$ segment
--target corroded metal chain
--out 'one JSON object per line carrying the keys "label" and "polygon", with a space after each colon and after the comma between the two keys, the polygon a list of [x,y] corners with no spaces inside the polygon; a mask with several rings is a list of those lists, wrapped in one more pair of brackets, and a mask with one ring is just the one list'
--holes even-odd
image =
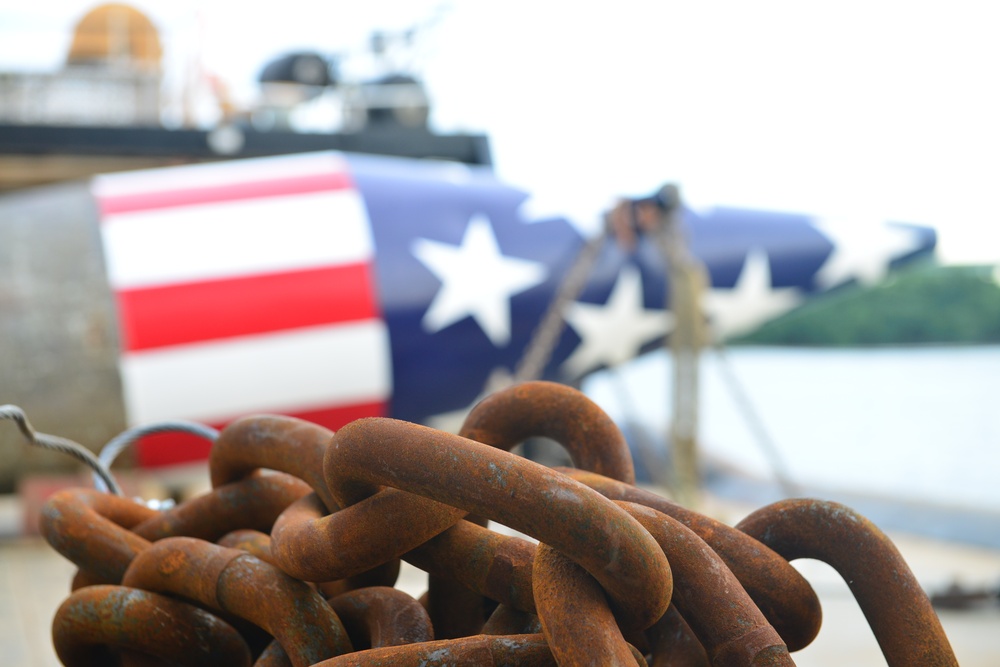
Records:
{"label": "corroded metal chain", "polygon": [[[51,496],[43,511],[41,530],[53,547],[79,567],[72,592],[53,622],[53,643],[64,665],[96,664],[119,657],[127,664],[149,664],[149,656],[172,663],[255,665],[572,665],[737,666],[794,664],[790,653],[807,646],[820,630],[822,610],[811,586],[786,559],[809,557],[826,560],[849,580],[891,666],[957,664],[938,620],[902,557],[878,529],[846,508],[822,501],[792,501],[761,509],[732,528],[636,486],[626,442],[608,417],[582,393],[561,385],[532,381],[498,392],[473,409],[459,436],[392,419],[358,419],[335,433],[301,420],[273,415],[242,418],[222,431],[209,458],[213,491],[161,512],[129,499],[88,489],[71,489]],[[549,469],[506,451],[527,437],[549,436],[566,447],[576,468]],[[429,591],[418,600],[394,588],[401,558],[429,574]],[[516,530],[532,539],[491,531],[487,519]]]}

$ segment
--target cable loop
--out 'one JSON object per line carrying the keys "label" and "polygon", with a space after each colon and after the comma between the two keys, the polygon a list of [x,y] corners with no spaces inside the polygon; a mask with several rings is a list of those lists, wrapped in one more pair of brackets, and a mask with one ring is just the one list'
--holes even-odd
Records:
{"label": "cable loop", "polygon": [[33,428],[23,410],[16,405],[9,404],[0,406],[0,418],[14,421],[23,435],[30,445],[63,453],[73,457],[90,467],[96,479],[100,479],[103,488],[99,485],[100,490],[119,496],[124,495],[119,485],[107,466],[90,451],[81,445],[68,439],[38,432]]}

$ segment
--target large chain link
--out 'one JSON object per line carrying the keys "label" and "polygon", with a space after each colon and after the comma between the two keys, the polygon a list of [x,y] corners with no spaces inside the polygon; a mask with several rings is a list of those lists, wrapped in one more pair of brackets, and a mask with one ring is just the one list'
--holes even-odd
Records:
{"label": "large chain link", "polygon": [[[43,509],[42,532],[57,550],[80,567],[73,593],[55,616],[52,640],[65,665],[95,664],[140,653],[183,664],[333,665],[793,665],[792,652],[809,644],[820,629],[821,611],[814,591],[787,559],[807,557],[828,561],[847,578],[891,666],[957,664],[935,613],[898,551],[876,527],[845,507],[822,501],[787,501],[758,510],[733,528],[633,485],[631,459],[622,436],[601,410],[576,389],[535,381],[501,390],[474,409],[459,436],[391,419],[360,419],[334,433],[300,420],[275,415],[248,417],[223,430],[210,456],[213,491],[161,512],[132,500],[85,488],[55,494]],[[542,434],[564,444],[577,468],[549,469],[505,451],[521,439]],[[400,558],[430,573],[430,589],[418,600],[394,588]],[[503,534],[484,526],[488,518],[528,537]]]}

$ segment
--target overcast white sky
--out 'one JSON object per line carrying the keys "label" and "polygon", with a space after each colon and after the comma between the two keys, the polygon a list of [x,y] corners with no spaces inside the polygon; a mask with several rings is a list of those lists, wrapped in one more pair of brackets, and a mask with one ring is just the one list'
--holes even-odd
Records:
{"label": "overcast white sky", "polygon": [[[500,176],[560,202],[564,210],[596,213],[616,195],[645,193],[668,181],[679,181],[689,201],[699,205],[726,204],[817,213],[864,224],[891,219],[931,224],[940,230],[942,257],[952,261],[1000,261],[1000,213],[996,195],[1000,166],[1000,7],[989,1],[895,2],[690,2],[619,0],[610,3],[528,0],[391,0],[323,3],[293,0],[256,5],[228,0],[134,1],[160,28],[175,75],[200,47],[202,64],[244,98],[252,96],[254,78],[267,60],[290,49],[311,48],[329,53],[362,48],[371,29],[399,29],[426,22],[443,6],[439,19],[424,31],[415,54],[436,105],[431,122],[442,131],[469,130],[488,132]],[[33,4],[0,0],[0,69],[55,69],[64,58],[72,26],[96,1],[46,0]]]}

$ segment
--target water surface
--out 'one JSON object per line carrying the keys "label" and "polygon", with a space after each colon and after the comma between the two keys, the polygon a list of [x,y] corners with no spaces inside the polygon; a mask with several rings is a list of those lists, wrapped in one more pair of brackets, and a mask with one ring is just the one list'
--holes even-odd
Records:
{"label": "water surface", "polygon": [[[856,349],[820,349],[745,347],[729,349],[724,361],[717,353],[707,351],[701,367],[700,448],[706,460],[719,462],[757,478],[773,480],[774,468],[740,408],[722,364],[727,363],[752,403],[790,477],[799,484],[900,500],[1000,513],[1000,346]],[[602,373],[587,382],[584,390],[618,420],[636,419],[662,434],[671,402],[669,355],[657,351],[612,373]]]}

